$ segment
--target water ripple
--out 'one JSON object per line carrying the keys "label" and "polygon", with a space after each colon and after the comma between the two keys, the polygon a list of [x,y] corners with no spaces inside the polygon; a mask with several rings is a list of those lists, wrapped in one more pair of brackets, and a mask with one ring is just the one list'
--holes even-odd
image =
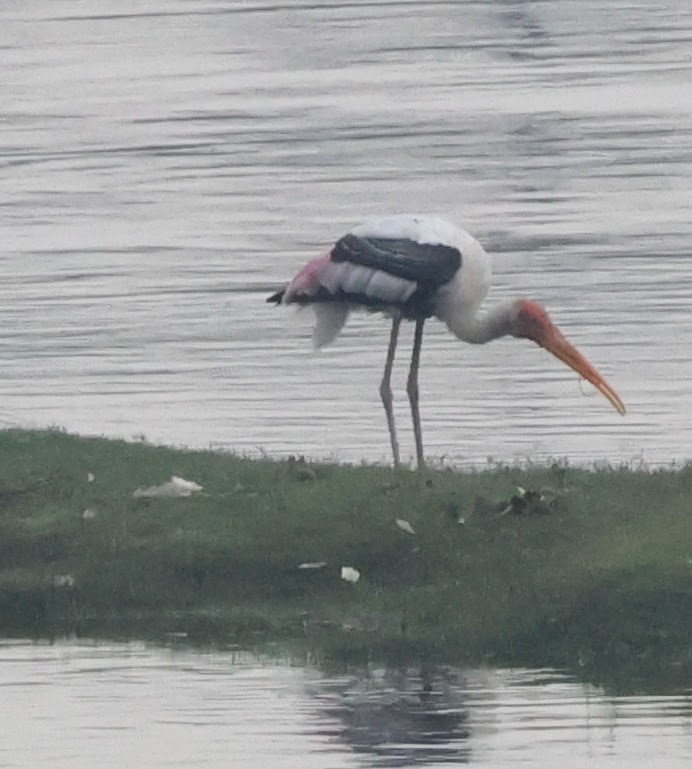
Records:
{"label": "water ripple", "polygon": [[[678,2],[572,3],[399,2],[291,3],[147,2],[114,10],[95,0],[59,8],[46,0],[0,8],[0,27],[11,44],[0,46],[4,83],[0,161],[10,194],[1,203],[5,237],[0,248],[4,425],[62,425],[76,431],[129,437],[143,432],[154,441],[284,455],[298,452],[357,461],[387,459],[388,445],[377,390],[387,336],[386,324],[373,316],[354,316],[338,345],[315,356],[310,350],[308,313],[288,314],[264,302],[303,262],[364,217],[396,210],[432,210],[466,225],[495,253],[495,299],[527,294],[539,298],[619,389],[631,413],[623,420],[540,351],[514,341],[468,350],[431,322],[422,359],[423,420],[429,452],[468,464],[499,458],[567,456],[575,463],[643,457],[653,464],[687,459],[692,438],[689,301],[692,294],[690,198],[692,93],[688,83],[692,12]],[[408,350],[403,343],[396,375],[396,407],[405,448],[412,444],[403,387]]]}

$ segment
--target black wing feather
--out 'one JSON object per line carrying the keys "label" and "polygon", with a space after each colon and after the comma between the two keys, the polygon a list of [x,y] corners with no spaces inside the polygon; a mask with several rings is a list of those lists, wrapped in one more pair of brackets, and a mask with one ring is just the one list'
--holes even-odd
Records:
{"label": "black wing feather", "polygon": [[344,261],[383,271],[398,277],[431,287],[436,287],[449,281],[461,266],[462,254],[456,247],[440,244],[424,244],[408,239],[361,237],[348,233],[336,243],[331,253],[331,259],[336,262]]}

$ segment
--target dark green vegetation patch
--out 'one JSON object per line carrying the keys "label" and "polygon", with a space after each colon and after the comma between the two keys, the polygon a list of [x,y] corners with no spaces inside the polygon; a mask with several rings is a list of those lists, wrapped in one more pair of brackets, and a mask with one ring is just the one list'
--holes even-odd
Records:
{"label": "dark green vegetation patch", "polygon": [[[9,431],[0,434],[0,634],[72,634],[165,638],[184,634],[192,641],[252,645],[276,640],[306,644],[314,654],[341,659],[435,660],[564,666],[586,670],[592,678],[612,679],[619,670],[631,681],[653,674],[679,682],[692,679],[692,470],[647,472],[619,469],[584,471],[561,466],[462,473],[440,470],[420,473],[373,467],[352,467],[251,460],[216,453],[183,451],[100,439],[80,439],[63,433]],[[133,497],[133,491],[166,483],[174,474],[204,487],[188,497]],[[344,565],[361,572],[355,584],[340,578]]]}

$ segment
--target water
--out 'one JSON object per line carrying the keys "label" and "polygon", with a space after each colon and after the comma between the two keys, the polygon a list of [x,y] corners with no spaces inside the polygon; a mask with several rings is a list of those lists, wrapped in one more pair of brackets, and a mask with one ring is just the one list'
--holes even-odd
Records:
{"label": "water", "polygon": [[[692,9],[686,0],[593,2],[501,0],[459,3],[380,0],[308,3],[157,0],[110,2],[103,0],[9,0],[0,6],[0,66],[3,72],[0,153],[4,193],[0,202],[0,421],[7,426],[63,426],[74,431],[285,456],[293,452],[352,461],[389,461],[388,439],[377,390],[387,341],[387,325],[378,317],[356,315],[336,345],[316,355],[309,348],[310,321],[265,304],[264,297],[337,236],[369,216],[400,211],[430,211],[465,225],[495,254],[494,299],[518,294],[537,297],[619,390],[630,411],[624,419],[541,350],[512,339],[474,350],[458,343],[437,323],[428,324],[420,386],[427,453],[463,463],[564,456],[574,463],[637,461],[668,463],[689,458],[691,357],[692,143]],[[408,349],[402,345],[395,381],[403,454],[413,452],[404,387]]]}
{"label": "water", "polygon": [[38,644],[6,641],[0,645],[0,679],[3,738],[0,748],[0,766],[60,769],[151,767],[283,767],[308,768],[475,766],[492,768],[526,766],[537,768],[596,766],[605,769],[638,766],[688,767],[692,758],[692,692],[613,695],[552,670],[479,670],[395,671],[376,668],[330,673],[311,665],[259,660],[247,654],[148,648],[144,645]]}

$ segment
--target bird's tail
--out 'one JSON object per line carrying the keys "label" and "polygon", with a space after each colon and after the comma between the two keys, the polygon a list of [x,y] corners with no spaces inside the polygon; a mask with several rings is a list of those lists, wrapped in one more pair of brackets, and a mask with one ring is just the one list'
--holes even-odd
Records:
{"label": "bird's tail", "polygon": [[286,290],[285,286],[279,291],[268,297],[266,300],[269,303],[281,304],[284,295]]}

